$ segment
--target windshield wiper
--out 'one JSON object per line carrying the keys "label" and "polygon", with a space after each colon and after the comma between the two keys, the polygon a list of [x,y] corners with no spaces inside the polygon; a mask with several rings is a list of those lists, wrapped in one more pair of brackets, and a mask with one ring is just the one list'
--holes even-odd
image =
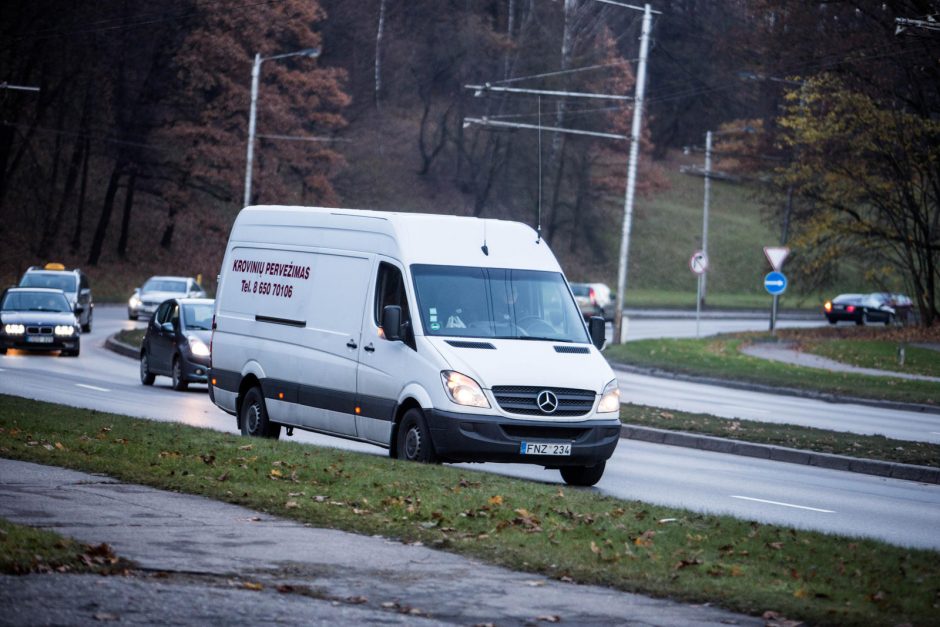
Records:
{"label": "windshield wiper", "polygon": [[561,338],[556,338],[537,336],[518,336],[509,339],[515,339],[533,341],[548,341],[553,342],[572,343],[573,340]]}

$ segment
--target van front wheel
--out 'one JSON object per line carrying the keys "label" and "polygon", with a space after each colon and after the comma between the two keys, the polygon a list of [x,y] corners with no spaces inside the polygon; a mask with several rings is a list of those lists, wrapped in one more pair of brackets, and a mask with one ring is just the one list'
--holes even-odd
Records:
{"label": "van front wheel", "polygon": [[605,469],[606,461],[602,461],[594,466],[566,466],[560,468],[560,472],[563,479],[567,484],[577,486],[594,486],[601,478]]}
{"label": "van front wheel", "polygon": [[277,439],[280,434],[280,425],[269,420],[262,392],[258,387],[253,387],[246,394],[242,403],[240,421],[242,435]]}
{"label": "van front wheel", "polygon": [[423,413],[417,409],[410,409],[404,415],[398,430],[397,445],[397,453],[399,459],[424,463],[435,463],[437,459]]}

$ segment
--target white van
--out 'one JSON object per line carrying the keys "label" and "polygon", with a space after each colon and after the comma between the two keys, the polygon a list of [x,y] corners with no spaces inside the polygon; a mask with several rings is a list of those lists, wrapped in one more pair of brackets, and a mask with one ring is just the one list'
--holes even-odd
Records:
{"label": "white van", "polygon": [[418,461],[522,462],[558,469],[569,484],[592,485],[599,480],[620,436],[620,395],[615,375],[598,350],[605,340],[603,319],[591,319],[589,333],[555,257],[531,228],[519,223],[477,218],[302,207],[260,206],[243,208],[232,229],[220,275],[211,345],[210,396],[215,404],[236,417],[242,434],[277,438],[282,427],[305,429],[386,446],[393,457]]}

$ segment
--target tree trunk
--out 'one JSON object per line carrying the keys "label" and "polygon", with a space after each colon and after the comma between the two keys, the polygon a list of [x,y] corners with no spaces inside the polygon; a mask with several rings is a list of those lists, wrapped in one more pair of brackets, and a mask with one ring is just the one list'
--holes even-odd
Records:
{"label": "tree trunk", "polygon": [[374,71],[374,99],[376,107],[379,108],[382,83],[382,68],[381,63],[382,41],[384,36],[386,9],[386,0],[380,0],[380,5],[376,36]]}
{"label": "tree trunk", "polygon": [[126,258],[127,243],[136,182],[137,174],[136,170],[131,170],[125,195],[122,220],[120,235],[117,250],[119,258],[123,260]]}
{"label": "tree trunk", "polygon": [[82,177],[76,213],[76,217],[75,226],[71,240],[71,251],[74,255],[80,248],[82,231],[84,208],[87,190],[88,170],[88,164],[90,160],[90,140],[86,138],[83,143],[83,152]]}
{"label": "tree trunk", "polygon": [[114,167],[109,182],[106,193],[104,202],[94,235],[87,263],[93,266],[97,265],[101,255],[104,240],[106,236],[112,212],[119,181],[121,176],[122,163],[118,162]]}
{"label": "tree trunk", "polygon": [[76,183],[83,156],[87,148],[88,141],[78,138],[75,143],[69,164],[64,188],[60,198],[58,207],[49,226],[44,233],[44,238],[40,245],[39,257],[43,258],[48,256],[52,246],[59,235],[64,218],[65,210],[69,202]]}

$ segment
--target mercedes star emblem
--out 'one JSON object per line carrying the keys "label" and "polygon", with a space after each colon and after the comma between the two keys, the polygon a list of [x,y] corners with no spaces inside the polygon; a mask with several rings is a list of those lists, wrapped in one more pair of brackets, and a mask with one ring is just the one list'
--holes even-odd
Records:
{"label": "mercedes star emblem", "polygon": [[557,409],[559,403],[556,394],[548,390],[543,390],[538,395],[536,401],[539,408],[543,413],[548,414],[554,413]]}

